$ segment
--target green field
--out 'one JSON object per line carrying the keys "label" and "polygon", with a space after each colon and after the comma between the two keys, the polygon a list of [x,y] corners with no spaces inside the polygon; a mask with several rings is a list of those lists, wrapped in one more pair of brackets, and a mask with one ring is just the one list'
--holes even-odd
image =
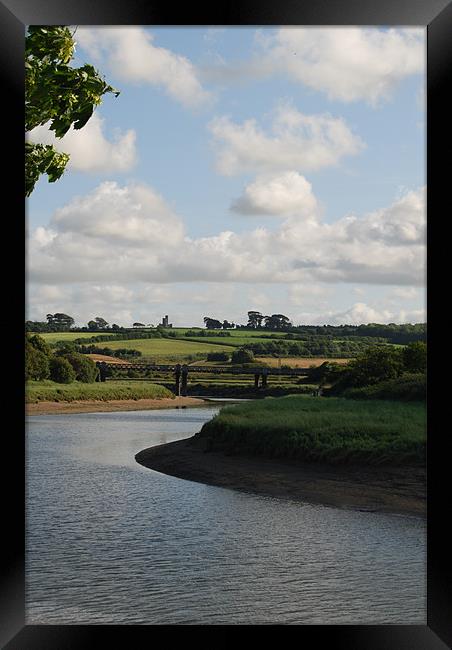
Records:
{"label": "green field", "polygon": [[43,401],[67,402],[89,400],[100,400],[105,401],[109,400],[175,398],[174,394],[164,387],[147,381],[138,382],[130,381],[111,381],[103,383],[85,383],[75,382],[65,385],[48,380],[43,381],[31,381],[26,384],[26,403],[35,403]]}
{"label": "green field", "polygon": [[183,360],[193,355],[202,354],[206,356],[209,352],[228,351],[233,351],[234,347],[226,347],[202,342],[195,342],[188,340],[153,338],[149,339],[135,339],[106,342],[97,345],[104,347],[108,347],[113,350],[122,349],[135,349],[140,351],[144,357],[151,358],[155,358],[159,360]]}
{"label": "green field", "polygon": [[[47,343],[51,344],[55,343],[59,341],[73,341],[79,338],[90,338],[97,334],[94,332],[52,332],[50,333],[39,333],[38,335],[42,337]],[[102,333],[102,335],[113,336],[114,332],[110,333]]]}
{"label": "green field", "polygon": [[209,330],[209,336],[201,336],[185,337],[185,333],[189,331],[198,332],[202,332],[207,331],[200,328],[173,328],[165,331],[170,332],[176,332],[177,336],[183,337],[191,341],[195,340],[201,342],[207,342],[215,344],[239,347],[249,343],[268,342],[272,340],[271,338],[264,338],[263,333],[281,338],[287,337],[287,333],[283,332],[267,331],[269,332],[256,331],[226,330],[230,336],[218,336],[215,331]]}
{"label": "green field", "polygon": [[208,449],[229,453],[339,463],[399,464],[424,462],[426,438],[426,406],[421,403],[404,403],[389,401],[359,401],[336,398],[324,398],[301,396],[289,396],[280,398],[259,400],[223,408],[217,416],[203,426],[201,431],[195,438],[204,440]]}

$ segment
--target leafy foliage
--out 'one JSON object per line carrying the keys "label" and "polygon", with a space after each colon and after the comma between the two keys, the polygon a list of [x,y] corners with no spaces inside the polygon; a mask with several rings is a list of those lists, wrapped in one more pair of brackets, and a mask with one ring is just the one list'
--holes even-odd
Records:
{"label": "leafy foliage", "polygon": [[50,378],[54,381],[58,383],[68,384],[74,381],[76,376],[75,372],[71,364],[66,358],[62,357],[54,357],[50,359],[49,367],[50,365]]}
{"label": "leafy foliage", "polygon": [[95,363],[87,357],[79,353],[71,353],[64,356],[64,357],[71,365],[75,373],[75,380],[84,383],[91,383],[95,381],[98,374],[98,370]]}
{"label": "leafy foliage", "polygon": [[[49,123],[49,128],[59,138],[63,137],[71,127],[77,130],[83,128],[92,115],[95,107],[101,103],[103,95],[113,92],[117,97],[119,92],[109,85],[89,63],[75,69],[69,65],[75,50],[75,42],[70,30],[63,26],[30,26],[26,37],[25,54],[25,130],[30,131],[38,126]],[[63,173],[69,158],[68,154],[56,151],[52,145],[25,143],[26,196],[30,195],[41,174],[47,173],[49,182],[54,182],[60,178]]]}
{"label": "leafy foliage", "polygon": [[252,363],[255,359],[254,355],[252,351],[245,348],[240,348],[232,352],[231,361],[234,364]]}
{"label": "leafy foliage", "polygon": [[25,347],[25,377],[26,381],[33,380],[41,380],[46,379],[50,376],[49,363],[49,357],[42,351],[32,345],[29,340],[26,340]]}

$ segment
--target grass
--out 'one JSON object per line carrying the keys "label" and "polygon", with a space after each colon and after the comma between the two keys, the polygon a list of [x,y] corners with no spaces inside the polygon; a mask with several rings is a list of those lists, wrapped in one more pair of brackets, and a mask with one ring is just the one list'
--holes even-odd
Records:
{"label": "grass", "polygon": [[[203,342],[194,342],[189,340],[165,339],[156,338],[154,339],[135,339],[106,342],[101,345],[114,350],[119,349],[135,349],[140,351],[144,357],[161,358],[168,360],[178,360],[186,358],[192,355],[203,353],[207,356],[209,352],[219,352],[230,351],[223,345],[214,345]],[[229,346],[231,353],[234,349],[234,347]]]}
{"label": "grass", "polygon": [[90,384],[77,382],[69,384],[59,384],[48,380],[43,381],[29,381],[26,386],[26,403],[33,403],[45,401],[67,402],[89,400],[99,400],[103,401],[116,400],[174,398],[174,394],[165,387],[148,382],[119,381],[99,382]]}
{"label": "grass", "polygon": [[210,421],[204,425],[198,436],[206,441],[208,449],[223,451],[227,453],[286,458],[333,463],[398,464],[425,462],[426,414],[425,405],[421,403],[404,403],[389,401],[358,401],[339,398],[323,398],[291,395],[286,397],[256,401],[224,408]]}
{"label": "grass", "polygon": [[[47,333],[38,333],[47,343],[51,344],[55,343],[59,341],[73,341],[78,338],[89,338],[97,334],[94,332],[55,332]],[[106,335],[112,335],[115,333],[113,332]],[[34,333],[29,333],[32,335]]]}
{"label": "grass", "polygon": [[278,368],[280,363],[283,366],[289,366],[292,368],[309,368],[312,366],[321,366],[324,362],[344,364],[349,362],[351,358],[338,358],[316,357],[281,357],[279,358],[258,356],[260,357],[256,357],[256,362],[262,362],[262,364]]}

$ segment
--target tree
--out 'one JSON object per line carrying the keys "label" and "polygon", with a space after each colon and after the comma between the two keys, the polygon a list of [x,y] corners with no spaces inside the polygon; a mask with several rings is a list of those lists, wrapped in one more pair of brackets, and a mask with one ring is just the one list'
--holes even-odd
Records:
{"label": "tree", "polygon": [[351,381],[350,384],[354,386],[364,386],[395,378],[401,375],[403,371],[403,359],[399,349],[395,349],[390,347],[384,347],[374,346],[359,354],[356,358],[349,362],[348,367]]}
{"label": "tree", "polygon": [[271,316],[265,316],[265,327],[268,329],[275,330],[288,329],[291,325],[289,318],[282,314],[274,314]]}
{"label": "tree", "polygon": [[55,357],[51,359],[49,364],[50,368],[50,376],[52,380],[58,383],[62,383],[66,384],[70,383],[74,381],[76,376],[75,372],[70,363],[66,358],[62,357]]}
{"label": "tree", "polygon": [[222,328],[225,329],[232,329],[236,326],[235,325],[234,323],[231,323],[226,320],[224,320],[222,324]]}
{"label": "tree", "polygon": [[426,372],[427,363],[427,344],[421,341],[417,341],[409,344],[403,349],[402,354],[404,369],[409,372],[416,373]]}
{"label": "tree", "polygon": [[99,329],[104,329],[108,328],[108,322],[104,319],[100,317],[96,317],[95,320]]}
{"label": "tree", "polygon": [[46,379],[50,376],[49,365],[49,357],[42,351],[32,345],[29,340],[26,340],[25,347],[25,380],[41,380]]}
{"label": "tree", "polygon": [[74,323],[74,319],[66,314],[62,313],[56,313],[54,314],[47,314],[46,318],[52,330],[57,331],[66,331],[70,329]]}
{"label": "tree", "polygon": [[50,347],[44,338],[36,334],[28,337],[28,341],[35,349],[40,351],[48,357],[50,357],[52,353]]}
{"label": "tree", "polygon": [[96,365],[91,359],[79,353],[71,353],[65,355],[63,358],[69,362],[74,371],[76,380],[85,383],[90,383],[95,382],[98,372]]}
{"label": "tree", "polygon": [[[68,27],[62,26],[29,26],[25,46],[25,131],[29,132],[36,127],[47,123],[57,138],[62,138],[72,126],[76,130],[83,128],[92,115],[94,108],[101,103],[103,94],[112,93],[117,97],[120,93],[104,81],[92,65],[86,64],[79,68],[73,68],[69,64],[74,55],[76,44]],[[41,174],[47,174],[49,182],[54,182],[61,177],[69,160],[69,154],[56,151],[52,145],[25,143],[25,174],[26,178],[25,195],[30,196]]]}
{"label": "tree", "polygon": [[264,318],[264,317],[261,312],[255,311],[249,311],[247,312],[248,316],[248,321],[247,326],[249,327],[256,328],[254,329],[261,327],[262,322]]}
{"label": "tree", "polygon": [[203,320],[207,329],[222,329],[222,325],[221,321],[208,317],[204,317]]}
{"label": "tree", "polygon": [[238,348],[232,352],[231,361],[234,364],[252,363],[255,359],[253,352],[251,350],[244,348]]}
{"label": "tree", "polygon": [[145,326],[145,324],[139,322],[135,322],[134,324],[133,322],[133,327],[136,328],[144,328]]}
{"label": "tree", "polygon": [[93,320],[89,320],[91,321],[88,321],[87,326],[90,331],[97,331],[98,327],[97,323]]}

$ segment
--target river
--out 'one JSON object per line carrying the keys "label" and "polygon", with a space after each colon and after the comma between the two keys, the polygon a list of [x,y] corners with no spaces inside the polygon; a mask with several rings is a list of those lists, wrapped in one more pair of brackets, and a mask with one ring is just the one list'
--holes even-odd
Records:
{"label": "river", "polygon": [[133,459],[137,452],[147,447],[191,436],[219,410],[217,406],[196,408],[27,417],[26,492],[26,624],[252,624],[269,623],[308,624],[426,624],[426,538],[425,521],[412,517],[341,510],[250,494],[178,479],[144,468]]}

